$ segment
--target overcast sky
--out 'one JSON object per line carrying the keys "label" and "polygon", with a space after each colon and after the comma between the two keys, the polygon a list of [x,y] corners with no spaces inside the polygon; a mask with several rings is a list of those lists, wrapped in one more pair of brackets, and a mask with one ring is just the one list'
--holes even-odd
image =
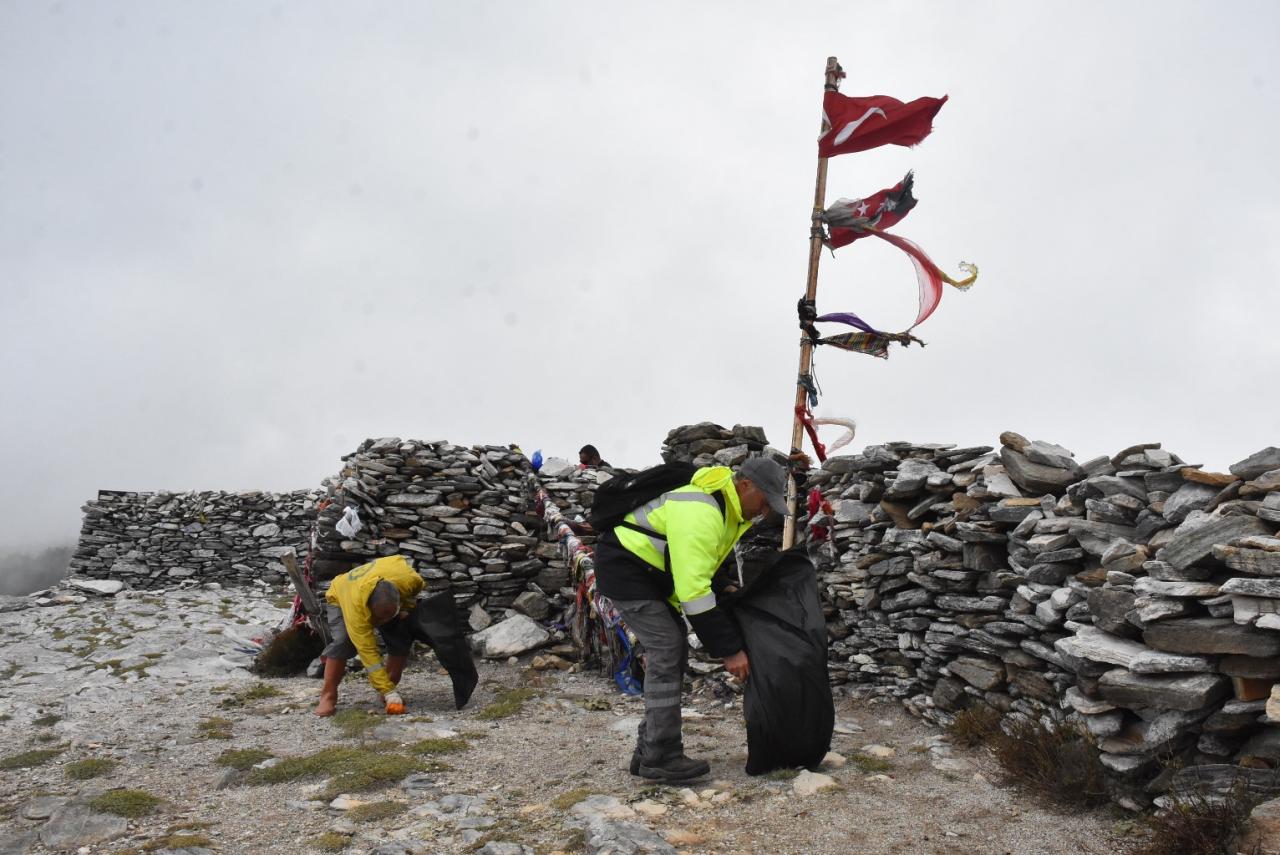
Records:
{"label": "overcast sky", "polygon": [[[1063,444],[1083,459],[1147,440],[1218,469],[1280,439],[1280,240],[1280,50],[1280,5],[1272,3],[509,3],[0,2],[0,550],[75,539],[82,503],[101,489],[288,489],[315,486],[365,437],[393,435],[467,443],[511,443],[567,457],[591,441],[616,465],[649,465],[670,426],[702,420],[763,425],[775,446],[787,446],[798,351],[794,304],[803,291],[824,59],[834,53],[847,69],[846,95],[949,96],[931,136],[915,149],[890,147],[832,159],[827,198],[867,196],[915,169],[918,206],[896,229],[953,272],[961,259],[980,264],[980,282],[967,294],[948,289],[936,314],[917,331],[929,348],[894,349],[888,361],[823,349],[816,355],[822,414],[857,418],[861,446],[894,439],[992,445],[1003,429]],[[909,259],[880,241],[864,241],[822,259],[819,310],[856,312],[882,329],[903,330],[915,316],[916,282]]]}

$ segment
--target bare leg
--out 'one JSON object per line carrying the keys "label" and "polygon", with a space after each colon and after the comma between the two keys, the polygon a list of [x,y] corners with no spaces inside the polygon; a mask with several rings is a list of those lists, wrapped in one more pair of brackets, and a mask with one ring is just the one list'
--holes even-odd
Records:
{"label": "bare leg", "polygon": [[316,715],[323,717],[331,716],[335,714],[338,695],[338,688],[346,670],[346,662],[340,659],[325,658],[324,679],[319,702],[314,711]]}

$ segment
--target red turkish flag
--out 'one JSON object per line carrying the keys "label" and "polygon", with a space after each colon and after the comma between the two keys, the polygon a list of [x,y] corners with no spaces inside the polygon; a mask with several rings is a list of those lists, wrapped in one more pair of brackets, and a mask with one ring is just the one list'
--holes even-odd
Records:
{"label": "red turkish flag", "polygon": [[887,144],[911,146],[920,142],[931,132],[933,119],[947,100],[947,95],[940,98],[924,97],[905,103],[887,96],[850,97],[828,90],[824,95],[824,130],[818,140],[820,158],[867,150]]}
{"label": "red turkish flag", "polygon": [[895,225],[913,209],[917,202],[913,195],[913,173],[908,173],[904,180],[891,188],[885,189],[863,199],[839,199],[823,213],[822,220],[830,226],[829,237],[825,244],[832,250],[842,247],[870,234],[866,227],[884,230]]}

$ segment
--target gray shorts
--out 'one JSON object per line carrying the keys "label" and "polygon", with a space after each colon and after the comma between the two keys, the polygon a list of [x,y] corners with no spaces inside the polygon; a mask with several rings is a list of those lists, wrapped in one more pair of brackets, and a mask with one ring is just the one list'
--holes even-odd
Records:
{"label": "gray shorts", "polygon": [[[326,603],[326,621],[333,640],[321,653],[322,657],[335,659],[348,660],[357,656],[356,648],[349,638],[341,609],[333,604]],[[411,619],[403,619],[396,618],[374,630],[382,639],[390,656],[407,656],[412,646]]]}

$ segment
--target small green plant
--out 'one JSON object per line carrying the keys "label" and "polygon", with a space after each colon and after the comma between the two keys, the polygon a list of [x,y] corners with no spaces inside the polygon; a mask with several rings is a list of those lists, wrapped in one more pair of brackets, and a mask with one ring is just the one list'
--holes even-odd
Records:
{"label": "small green plant", "polygon": [[73,780],[86,780],[96,778],[110,773],[116,767],[116,761],[105,758],[90,758],[69,763],[63,768],[67,777]]}
{"label": "small green plant", "polygon": [[47,714],[35,719],[32,722],[35,726],[48,727],[62,721],[62,717],[55,714]]}
{"label": "small green plant", "polygon": [[339,712],[330,718],[330,722],[337,727],[348,737],[360,737],[367,731],[385,722],[385,717],[362,709],[347,709]]}
{"label": "small green plant", "polygon": [[280,696],[282,692],[274,687],[264,683],[259,683],[250,688],[236,693],[226,698],[219,703],[219,707],[223,709],[230,709],[242,707],[253,701]]}
{"label": "small green plant", "polygon": [[854,752],[849,759],[859,770],[866,774],[883,773],[892,769],[892,764],[886,759],[859,752]]}
{"label": "small green plant", "polygon": [[37,767],[62,754],[63,748],[52,748],[50,749],[36,749],[9,755],[0,759],[0,770],[8,770]]}
{"label": "small green plant", "polygon": [[974,747],[986,743],[999,728],[1002,713],[987,704],[977,704],[956,714],[954,719],[947,729],[948,734],[954,744],[966,747]]}
{"label": "small green plant", "polygon": [[417,754],[432,754],[453,753],[465,750],[470,747],[466,738],[461,736],[454,737],[430,738],[421,740],[411,745],[409,750]]}
{"label": "small green plant", "polygon": [[355,822],[372,822],[390,818],[402,814],[408,809],[408,805],[403,802],[393,801],[382,801],[357,806],[348,811],[346,815],[349,819]]}
{"label": "small green plant", "polygon": [[612,710],[613,706],[608,700],[601,698],[581,698],[578,702],[583,709],[590,711],[607,711]]}
{"label": "small green plant", "polygon": [[217,765],[232,768],[243,771],[274,756],[271,752],[256,748],[230,749],[223,751],[215,761]]}
{"label": "small green plant", "polygon": [[483,720],[496,720],[512,716],[520,712],[526,700],[536,697],[537,693],[533,688],[514,688],[502,691],[499,695],[498,699],[478,712],[476,717]]}
{"label": "small green plant", "polygon": [[312,839],[312,845],[324,852],[339,852],[345,850],[351,841],[351,836],[335,832],[330,831],[323,833]]}
{"label": "small green plant", "polygon": [[1108,802],[1105,770],[1098,758],[1096,749],[1087,734],[1078,727],[1064,724],[1051,728],[1038,720],[1010,718],[992,736],[989,742],[1008,782],[1020,784],[1048,800],[1076,808],[1088,808]]}
{"label": "small green plant", "polygon": [[214,841],[206,835],[199,833],[190,834],[178,833],[169,833],[162,837],[148,842],[142,846],[142,851],[181,850],[188,848],[208,848]]}
{"label": "small green plant", "polygon": [[232,738],[232,722],[226,718],[214,716],[202,720],[197,727],[197,734],[199,738],[208,739],[228,740]]}
{"label": "small green plant", "polygon": [[584,800],[589,796],[591,791],[585,788],[577,788],[563,793],[553,798],[550,802],[551,806],[561,811],[566,811]]}
{"label": "small green plant", "polygon": [[447,768],[440,764],[399,754],[351,747],[330,747],[302,757],[286,758],[271,767],[251,770],[248,779],[249,784],[270,784],[310,778],[330,778],[325,797],[332,798],[344,793],[365,791],[399,781],[414,772],[442,771]]}
{"label": "small green plant", "polygon": [[1250,812],[1261,798],[1249,795],[1246,788],[1238,787],[1223,797],[1193,790],[1177,791],[1171,794],[1172,803],[1167,809],[1148,817],[1146,834],[1129,845],[1124,855],[1162,855],[1167,852],[1182,855],[1218,855],[1237,852],[1239,840],[1250,824]]}
{"label": "small green plant", "polygon": [[772,770],[764,775],[767,779],[775,781],[785,781],[795,779],[799,774],[799,769],[785,767]]}
{"label": "small green plant", "polygon": [[162,800],[146,791],[129,789],[118,789],[108,791],[90,800],[89,805],[95,810],[128,818],[138,818],[152,813]]}

